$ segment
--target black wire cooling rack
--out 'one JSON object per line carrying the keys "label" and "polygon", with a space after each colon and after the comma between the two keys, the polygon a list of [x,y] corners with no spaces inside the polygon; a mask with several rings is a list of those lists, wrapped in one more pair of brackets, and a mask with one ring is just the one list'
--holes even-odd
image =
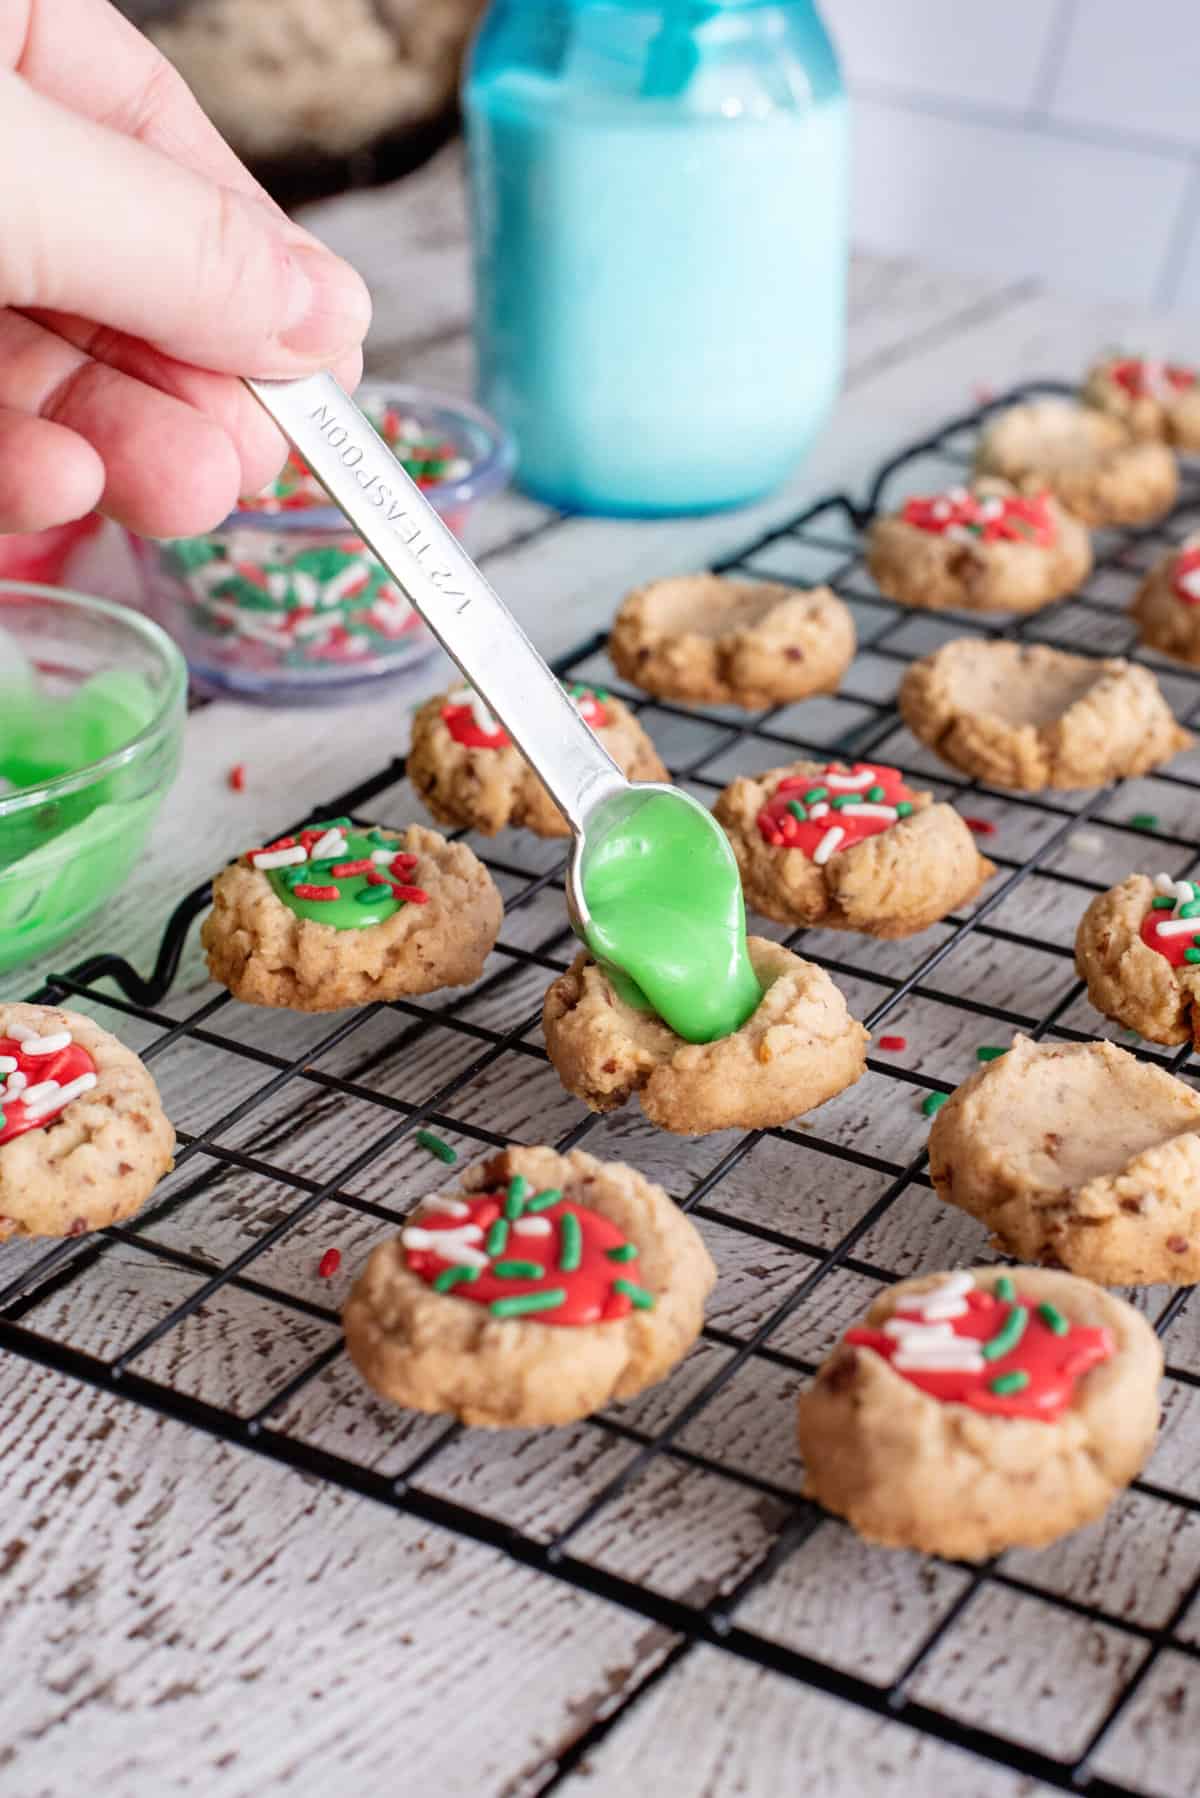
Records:
{"label": "black wire cooling rack", "polygon": [[[647,700],[613,679],[598,635],[558,664],[560,676],[607,684],[634,704],[681,782],[710,798],[734,773],[802,755],[880,756],[972,814],[999,871],[980,902],[914,941],[887,945],[814,931],[790,936],[838,978],[876,1038],[865,1081],[796,1127],[687,1142],[654,1133],[634,1112],[591,1118],[558,1090],[538,1035],[541,988],[571,957],[558,848],[511,834],[477,847],[506,893],[506,923],[489,973],[469,993],[312,1021],[237,1006],[224,992],[170,996],[207,888],[179,903],[146,978],[117,955],[99,955],[46,983],[34,1000],[81,1004],[140,1048],[181,1124],[178,1168],[139,1218],[89,1238],[7,1253],[0,1265],[0,1346],[474,1541],[660,1625],[665,1647],[649,1674],[584,1729],[542,1780],[549,1792],[703,1644],[1056,1788],[1172,1797],[1200,1786],[1200,1734],[1187,1710],[1200,1641],[1200,1344],[1183,1291],[1135,1294],[1168,1344],[1165,1428],[1156,1459],[1102,1523],[1039,1555],[1013,1553],[972,1569],[870,1550],[801,1497],[791,1422],[795,1391],[881,1283],[985,1254],[975,1225],[935,1203],[925,1170],[923,1098],[966,1077],[980,1036],[1085,1040],[1105,1026],[1085,1005],[1070,956],[1074,924],[1088,898],[1136,866],[1186,875],[1200,860],[1200,754],[1180,756],[1168,771],[1085,795],[999,795],[952,774],[903,733],[892,699],[911,657],[963,632],[1139,656],[1125,608],[1143,569],[1200,523],[1200,486],[1191,470],[1172,516],[1153,528],[1100,534],[1095,572],[1080,594],[1019,622],[915,614],[881,598],[866,575],[858,535],[879,506],[944,484],[967,464],[981,418],[1041,383],[955,420],[885,463],[863,503],[832,495],[718,565],[721,570],[836,587],[856,612],[861,649],[839,695],[750,717]],[[423,1127],[455,1138],[463,1157],[519,1139],[624,1156],[664,1182],[707,1235],[723,1274],[701,1343],[674,1376],[641,1400],[535,1442],[546,1479],[517,1478],[512,1440],[382,1408],[355,1380],[341,1345],[334,1291],[315,1272],[322,1247],[352,1238],[344,1276],[444,1172],[415,1141]],[[400,759],[311,812],[402,824],[411,813]],[[661,1518],[683,1506],[696,1544],[684,1574],[653,1559]],[[1200,673],[1154,664],[1183,720],[1200,716]],[[117,1280],[123,1324],[98,1337],[80,1319]],[[210,1354],[204,1324],[227,1320],[226,1351]],[[1163,1054],[1124,1044],[1175,1070],[1190,1053]]]}

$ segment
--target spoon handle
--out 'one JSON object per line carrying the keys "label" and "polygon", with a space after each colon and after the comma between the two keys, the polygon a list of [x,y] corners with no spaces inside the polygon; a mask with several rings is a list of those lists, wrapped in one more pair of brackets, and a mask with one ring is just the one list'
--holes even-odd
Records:
{"label": "spoon handle", "polygon": [[328,372],[290,381],[247,380],[246,385],[284,433],[536,771],[577,834],[596,799],[626,784],[622,775],[510,612],[356,405]]}

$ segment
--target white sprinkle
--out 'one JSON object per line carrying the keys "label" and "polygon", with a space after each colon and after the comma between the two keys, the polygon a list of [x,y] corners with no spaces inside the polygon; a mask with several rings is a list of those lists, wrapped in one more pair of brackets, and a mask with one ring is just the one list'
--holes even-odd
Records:
{"label": "white sprinkle", "polygon": [[981,1354],[960,1354],[954,1353],[936,1354],[932,1351],[919,1353],[910,1352],[906,1344],[892,1359],[892,1364],[897,1370],[978,1373],[984,1371],[985,1363]]}
{"label": "white sprinkle", "polygon": [[1099,853],[1104,847],[1104,840],[1100,834],[1096,832],[1082,830],[1071,833],[1067,840],[1068,847],[1079,854],[1092,854]]}
{"label": "white sprinkle", "polygon": [[357,588],[365,586],[365,568],[361,562],[352,562],[341,571],[326,582],[321,596],[322,602],[327,605],[339,603]]}
{"label": "white sprinkle", "polygon": [[319,592],[318,583],[312,575],[300,570],[294,570],[292,576],[293,595],[304,608],[308,609],[316,605]]}
{"label": "white sprinkle", "polygon": [[39,1109],[63,1090],[58,1081],[51,1079],[28,1086],[23,1093],[23,1102],[27,1109]]}
{"label": "white sprinkle", "polygon": [[372,852],[371,859],[374,863],[383,864],[390,864],[398,852],[398,846],[390,849],[377,849]]}
{"label": "white sprinkle", "polygon": [[536,1217],[523,1217],[516,1220],[512,1226],[514,1233],[524,1236],[546,1236],[550,1234],[552,1227],[549,1219]]}
{"label": "white sprinkle", "polygon": [[890,806],[863,802],[839,808],[849,817],[859,817],[866,816],[886,819],[890,822],[896,821],[899,815],[896,809]]}
{"label": "white sprinkle", "polygon": [[7,1056],[0,1056],[0,1074],[6,1074],[17,1071],[18,1067],[18,1063],[15,1058]]}
{"label": "white sprinkle", "polygon": [[927,1323],[921,1320],[897,1316],[888,1319],[883,1326],[883,1334],[898,1338],[910,1338],[915,1335],[924,1340],[956,1341],[949,1323]]}
{"label": "white sprinkle", "polygon": [[356,927],[360,928],[378,925],[382,920],[377,913],[368,912],[361,918],[356,921]]}
{"label": "white sprinkle", "polygon": [[467,1224],[456,1229],[438,1230],[426,1230],[411,1224],[401,1231],[401,1242],[407,1250],[432,1250],[443,1259],[454,1264],[479,1267],[487,1267],[489,1256],[469,1244],[482,1240],[482,1230],[478,1225]]}
{"label": "white sprinkle", "polygon": [[1176,585],[1191,598],[1200,599],[1200,569],[1193,569],[1186,572],[1176,578]]}
{"label": "white sprinkle", "polygon": [[5,1092],[8,1097],[13,1097],[22,1091],[28,1084],[28,1077],[22,1072],[17,1071],[10,1074],[5,1084]]}
{"label": "white sprinkle", "polygon": [[950,517],[953,509],[948,501],[940,499],[935,501],[931,509],[932,516],[938,520],[944,520]]}
{"label": "white sprinkle", "polygon": [[918,1296],[918,1302],[945,1297],[963,1295],[974,1289],[975,1283],[973,1274],[968,1271],[960,1270],[944,1277],[937,1286]]}
{"label": "white sprinkle", "polygon": [[822,817],[828,815],[830,811],[830,807],[826,801],[820,801],[808,808],[808,821],[818,820]]}
{"label": "white sprinkle", "polygon": [[446,1195],[432,1194],[421,1201],[420,1214],[435,1213],[456,1217],[465,1218],[470,1217],[470,1206],[465,1202]]}
{"label": "white sprinkle", "polygon": [[31,1088],[24,1098],[27,1116],[41,1115],[45,1112],[63,1109],[97,1084],[97,1076],[91,1072],[82,1074],[62,1088],[46,1103],[38,1105],[31,1104],[30,1094],[35,1090]]}
{"label": "white sprinkle", "polygon": [[1173,895],[1175,891],[1175,880],[1168,874],[1164,872],[1157,875],[1154,883],[1157,890],[1163,895]]}
{"label": "white sprinkle", "polygon": [[980,518],[985,519],[991,519],[1003,515],[1004,504],[1001,499],[992,497],[986,500],[980,505]]}
{"label": "white sprinkle", "polygon": [[1171,937],[1179,935],[1191,934],[1200,935],[1200,917],[1188,919],[1171,918],[1156,925],[1156,936],[1161,937]]}
{"label": "white sprinkle", "polygon": [[947,497],[954,505],[961,505],[966,503],[971,499],[966,486],[958,485],[947,490]]}
{"label": "white sprinkle", "polygon": [[815,865],[824,865],[838,848],[846,834],[844,828],[835,825],[825,832],[812,858]]}
{"label": "white sprinkle", "polygon": [[975,535],[967,526],[960,524],[950,524],[943,533],[947,539],[958,542],[970,543]]}
{"label": "white sprinkle", "polygon": [[335,626],[335,620],[317,613],[307,618],[296,617],[292,624],[292,636],[302,638],[329,635]]}
{"label": "white sprinkle", "polygon": [[271,598],[277,601],[282,601],[286,598],[288,590],[288,576],[282,571],[276,570],[266,573],[266,591]]}
{"label": "white sprinkle", "polygon": [[461,480],[471,471],[471,463],[469,459],[464,457],[459,457],[451,460],[447,466],[443,478],[447,480]]}
{"label": "white sprinkle", "polygon": [[255,868],[265,870],[304,863],[308,860],[308,854],[301,845],[274,851],[253,852],[250,858]]}
{"label": "white sprinkle", "polygon": [[327,830],[317,839],[310,853],[310,860],[317,861],[342,856],[348,853],[348,846],[340,828],[335,827]]}
{"label": "white sprinkle", "polygon": [[928,1304],[923,1311],[924,1317],[930,1321],[952,1320],[968,1314],[969,1307],[962,1299],[951,1298],[938,1304]]}
{"label": "white sprinkle", "polygon": [[55,1054],[68,1047],[72,1041],[71,1031],[63,1031],[45,1036],[27,1036],[22,1043],[23,1052],[27,1055],[36,1056]]}
{"label": "white sprinkle", "polygon": [[838,790],[856,790],[868,788],[876,783],[876,775],[871,769],[858,774],[844,774],[830,773],[820,777],[823,784]]}

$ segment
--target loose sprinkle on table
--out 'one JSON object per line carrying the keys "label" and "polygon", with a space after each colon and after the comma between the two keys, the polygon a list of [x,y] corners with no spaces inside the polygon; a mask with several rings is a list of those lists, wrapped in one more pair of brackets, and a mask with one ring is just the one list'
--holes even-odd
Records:
{"label": "loose sprinkle on table", "polygon": [[244,791],[246,782],[246,772],[245,765],[239,763],[230,770],[228,776],[228,784],[231,790],[238,792]]}
{"label": "loose sprinkle on table", "polygon": [[974,834],[985,836],[995,834],[997,826],[989,820],[973,816],[965,816],[963,821]]}
{"label": "loose sprinkle on table", "polygon": [[976,1053],[977,1060],[982,1063],[990,1062],[1000,1058],[1008,1052],[1007,1048],[995,1046],[983,1045],[977,1048]]}
{"label": "loose sprinkle on table", "polygon": [[1159,820],[1156,814],[1150,813],[1137,813],[1128,821],[1131,828],[1143,831],[1153,831],[1158,828]]}
{"label": "loose sprinkle on table", "polygon": [[902,1035],[883,1035],[878,1040],[878,1047],[885,1052],[897,1052],[905,1050],[907,1046],[907,1039]]}
{"label": "loose sprinkle on table", "polygon": [[935,1091],[927,1094],[921,1102],[921,1110],[925,1116],[932,1117],[947,1101],[950,1095],[945,1093]]}
{"label": "loose sprinkle on table", "polygon": [[341,1263],[341,1252],[336,1248],[329,1248],[323,1255],[319,1263],[318,1270],[319,1277],[326,1279],[332,1278],[337,1272]]}
{"label": "loose sprinkle on table", "polygon": [[418,1145],[448,1165],[454,1164],[458,1158],[457,1150],[432,1132],[425,1130],[421,1130],[416,1133],[415,1140]]}
{"label": "loose sprinkle on table", "polygon": [[1077,853],[1091,855],[1101,852],[1104,847],[1104,838],[1097,832],[1080,830],[1070,834],[1067,839],[1067,846]]}

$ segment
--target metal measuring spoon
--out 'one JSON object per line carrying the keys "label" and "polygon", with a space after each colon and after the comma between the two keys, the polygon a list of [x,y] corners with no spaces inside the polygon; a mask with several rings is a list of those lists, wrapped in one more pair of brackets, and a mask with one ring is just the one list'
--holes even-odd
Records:
{"label": "metal measuring spoon", "polygon": [[590,849],[656,793],[667,793],[694,808],[716,830],[711,814],[689,795],[666,783],[630,783],[608,754],[510,612],[364,415],[328,372],[292,381],[247,380],[246,384],[293,445],[543,781],[570,826],[572,841],[566,877],[567,909],[573,929],[585,942],[590,919],[584,895],[584,877]]}

